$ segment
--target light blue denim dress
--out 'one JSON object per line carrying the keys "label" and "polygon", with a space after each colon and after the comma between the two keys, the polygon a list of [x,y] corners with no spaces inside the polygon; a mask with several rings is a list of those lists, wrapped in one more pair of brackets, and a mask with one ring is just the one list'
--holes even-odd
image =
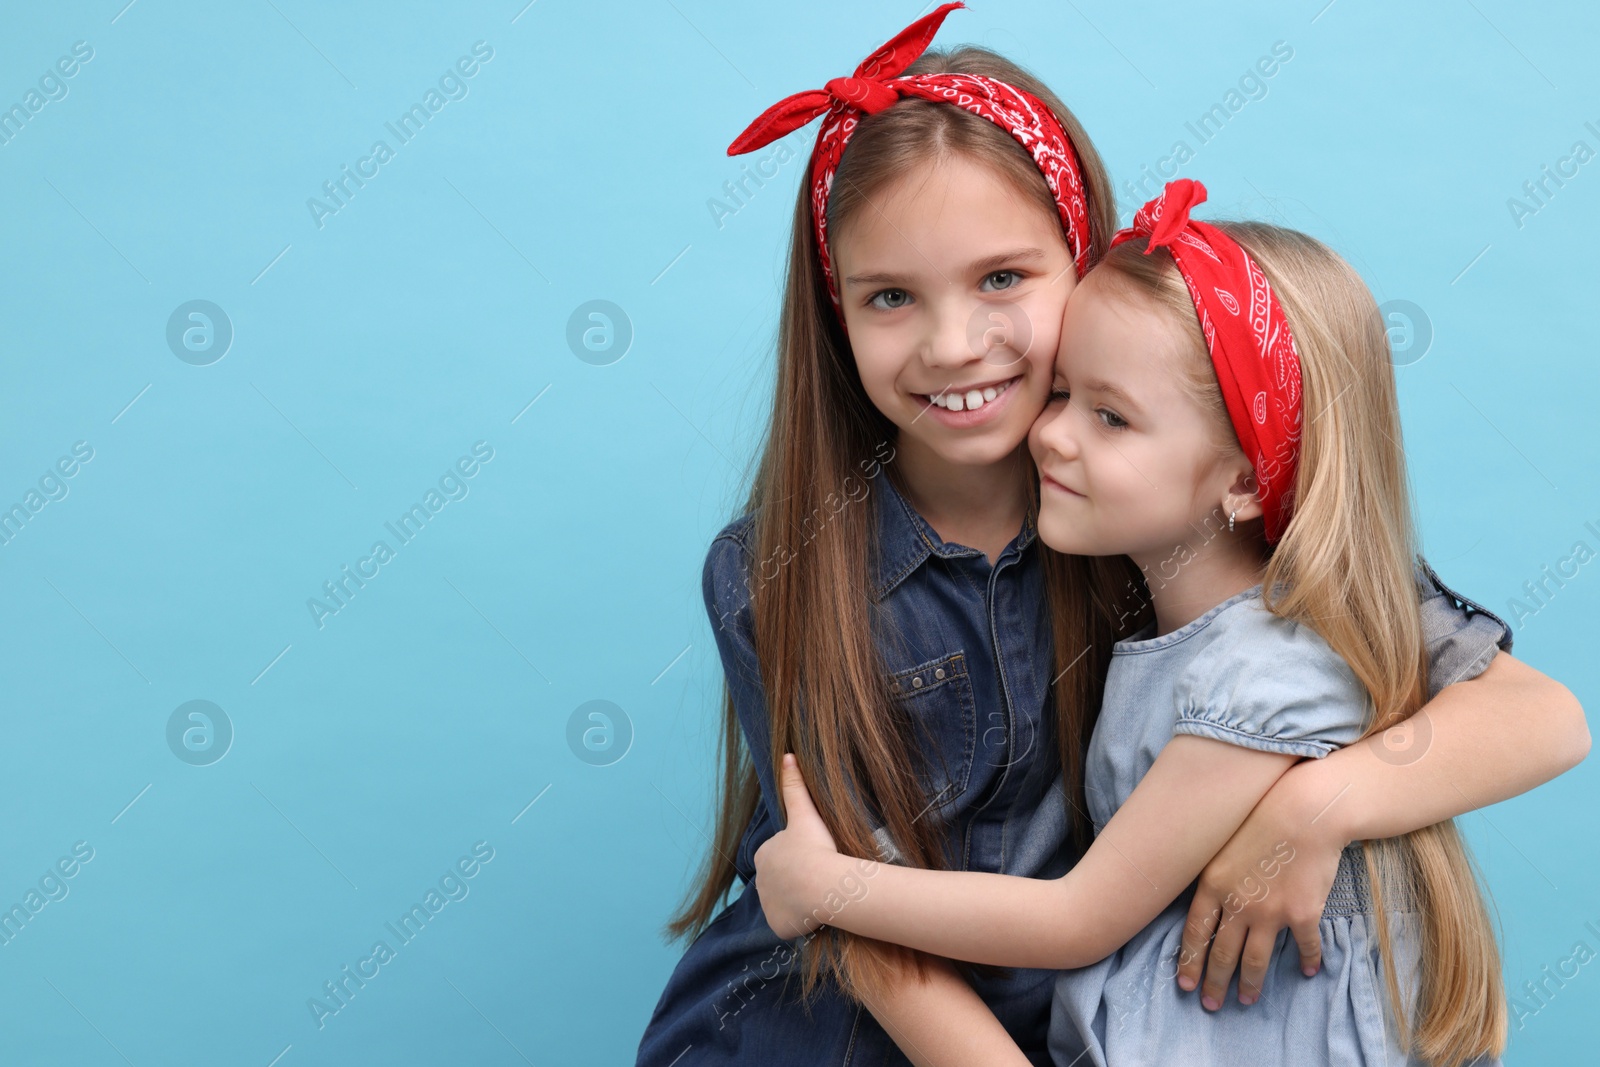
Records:
{"label": "light blue denim dress", "polygon": [[[1220,1011],[1205,1012],[1198,992],[1183,993],[1175,980],[1190,890],[1112,956],[1090,967],[1061,972],[1055,984],[1049,1046],[1056,1067],[1273,1064],[1342,1067],[1413,1064],[1401,1046],[1389,1006],[1364,860],[1359,844],[1345,850],[1320,925],[1324,963],[1315,978],[1301,974],[1297,949],[1287,930],[1280,934],[1259,1001],[1246,1008],[1237,1003],[1237,979]],[[1219,604],[1181,628],[1153,638],[1154,624],[1115,646],[1100,713],[1087,754],[1086,797],[1097,834],[1130,795],[1173,734],[1190,734],[1267,752],[1319,758],[1360,738],[1365,725],[1365,692],[1350,669],[1314,630],[1266,611],[1258,585]],[[1407,998],[1413,996],[1421,929],[1409,900],[1386,900],[1396,970]]]}

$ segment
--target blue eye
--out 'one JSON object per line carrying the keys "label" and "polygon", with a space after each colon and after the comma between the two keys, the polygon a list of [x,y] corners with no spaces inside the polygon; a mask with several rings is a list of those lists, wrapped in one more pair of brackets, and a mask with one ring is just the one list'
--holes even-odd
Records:
{"label": "blue eye", "polygon": [[1103,422],[1107,427],[1113,429],[1126,427],[1128,424],[1121,416],[1110,410],[1101,408],[1097,412]]}
{"label": "blue eye", "polygon": [[[883,310],[896,310],[905,306],[905,301],[909,301],[909,294],[900,289],[886,289],[873,294],[867,301],[868,305]],[[897,295],[904,300],[900,303],[894,303],[887,307],[877,302],[879,298],[891,295]]]}
{"label": "blue eye", "polygon": [[1014,288],[1021,280],[1021,276],[1019,272],[1012,270],[1003,270],[990,273],[985,277],[985,281],[1000,278],[1008,277],[1013,279],[1011,283],[1007,285],[1000,286],[997,288],[1004,289]]}

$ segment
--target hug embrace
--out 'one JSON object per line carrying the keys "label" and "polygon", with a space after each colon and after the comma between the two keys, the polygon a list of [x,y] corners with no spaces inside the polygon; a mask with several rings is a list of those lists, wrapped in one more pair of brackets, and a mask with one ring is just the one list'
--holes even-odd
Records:
{"label": "hug embrace", "polygon": [[1515,660],[1503,621],[1444,585],[1417,549],[1388,336],[1370,291],[1347,262],[1314,237],[1267,223],[1203,221],[1201,183],[1173,180],[1119,231],[1111,179],[1081,124],[1049,88],[1000,55],[978,47],[928,51],[953,2],[914,22],[845,76],[772,105],[728,149],[738,155],[822,120],[794,214],[769,429],[745,510],[712,541],[702,584],[726,679],[717,822],[705,866],[668,931],[692,940],[664,990],[638,1050],[642,1067],[931,1065],[1498,1064],[1507,1036],[1507,1008],[1490,905],[1452,818],[1524,792],[1572,768],[1589,750],[1582,709],[1565,687]]}

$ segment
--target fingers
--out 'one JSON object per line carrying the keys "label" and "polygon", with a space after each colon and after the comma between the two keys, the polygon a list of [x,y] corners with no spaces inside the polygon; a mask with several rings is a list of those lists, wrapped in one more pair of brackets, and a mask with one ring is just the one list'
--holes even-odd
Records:
{"label": "fingers", "polygon": [[[1224,909],[1196,896],[1185,924],[1177,974],[1179,988],[1189,992],[1201,986],[1202,1007],[1215,1012],[1224,1001],[1234,970],[1239,971],[1239,1003],[1247,1006],[1259,1001],[1280,933],[1282,920],[1248,926],[1241,915],[1225,915]],[[1305,921],[1291,921],[1289,927],[1299,953],[1302,972],[1309,977],[1319,972],[1321,960],[1320,916]]]}
{"label": "fingers", "polygon": [[791,828],[810,824],[825,825],[814,805],[795,757],[792,753],[785,753],[780,769],[781,787],[787,818],[786,826]]}
{"label": "fingers", "polygon": [[776,936],[783,940],[792,940],[821,926],[812,915],[800,912],[784,894],[785,884],[781,878],[774,883],[769,864],[772,860],[778,835],[773,836],[756,849],[753,857],[756,868],[753,885],[765,921]]}
{"label": "fingers", "polygon": [[1222,909],[1207,897],[1197,894],[1191,905],[1184,928],[1177,978],[1180,988],[1187,992],[1195,990],[1200,984],[1210,939],[1216,929]]}
{"label": "fingers", "polygon": [[1239,1004],[1247,1006],[1253,1004],[1260,998],[1267,973],[1277,941],[1276,931],[1269,932],[1266,927],[1256,926],[1250,930],[1246,939],[1241,960],[1238,993]]}
{"label": "fingers", "polygon": [[1297,945],[1301,960],[1302,972],[1308,977],[1314,976],[1321,967],[1320,917],[1303,922],[1292,922],[1290,928]]}
{"label": "fingers", "polygon": [[1214,1011],[1221,1007],[1234,971],[1240,959],[1246,932],[1244,925],[1229,918],[1222,922],[1213,941],[1207,963],[1201,998],[1202,1006],[1209,1011]]}

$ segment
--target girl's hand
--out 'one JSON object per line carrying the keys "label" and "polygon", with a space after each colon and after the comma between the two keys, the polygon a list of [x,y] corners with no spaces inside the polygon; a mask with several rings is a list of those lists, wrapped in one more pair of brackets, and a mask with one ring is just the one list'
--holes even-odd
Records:
{"label": "girl's hand", "polygon": [[1324,797],[1314,774],[1315,764],[1303,764],[1290,771],[1265,795],[1238,830],[1202,872],[1185,927],[1177,977],[1180,987],[1189,992],[1199,986],[1203,967],[1202,1005],[1213,1012],[1222,1005],[1235,967],[1240,969],[1239,1002],[1245,1006],[1258,1000],[1278,935],[1286,927],[1291,930],[1305,975],[1315,975],[1321,963],[1320,920],[1345,841],[1328,803],[1339,791]]}
{"label": "girl's hand", "polygon": [[831,917],[823,903],[829,870],[840,858],[830,832],[814,805],[792,754],[785,754],[780,769],[781,789],[787,814],[787,826],[763,843],[755,852],[756,888],[767,923],[780,938],[790,940],[817,929]]}

